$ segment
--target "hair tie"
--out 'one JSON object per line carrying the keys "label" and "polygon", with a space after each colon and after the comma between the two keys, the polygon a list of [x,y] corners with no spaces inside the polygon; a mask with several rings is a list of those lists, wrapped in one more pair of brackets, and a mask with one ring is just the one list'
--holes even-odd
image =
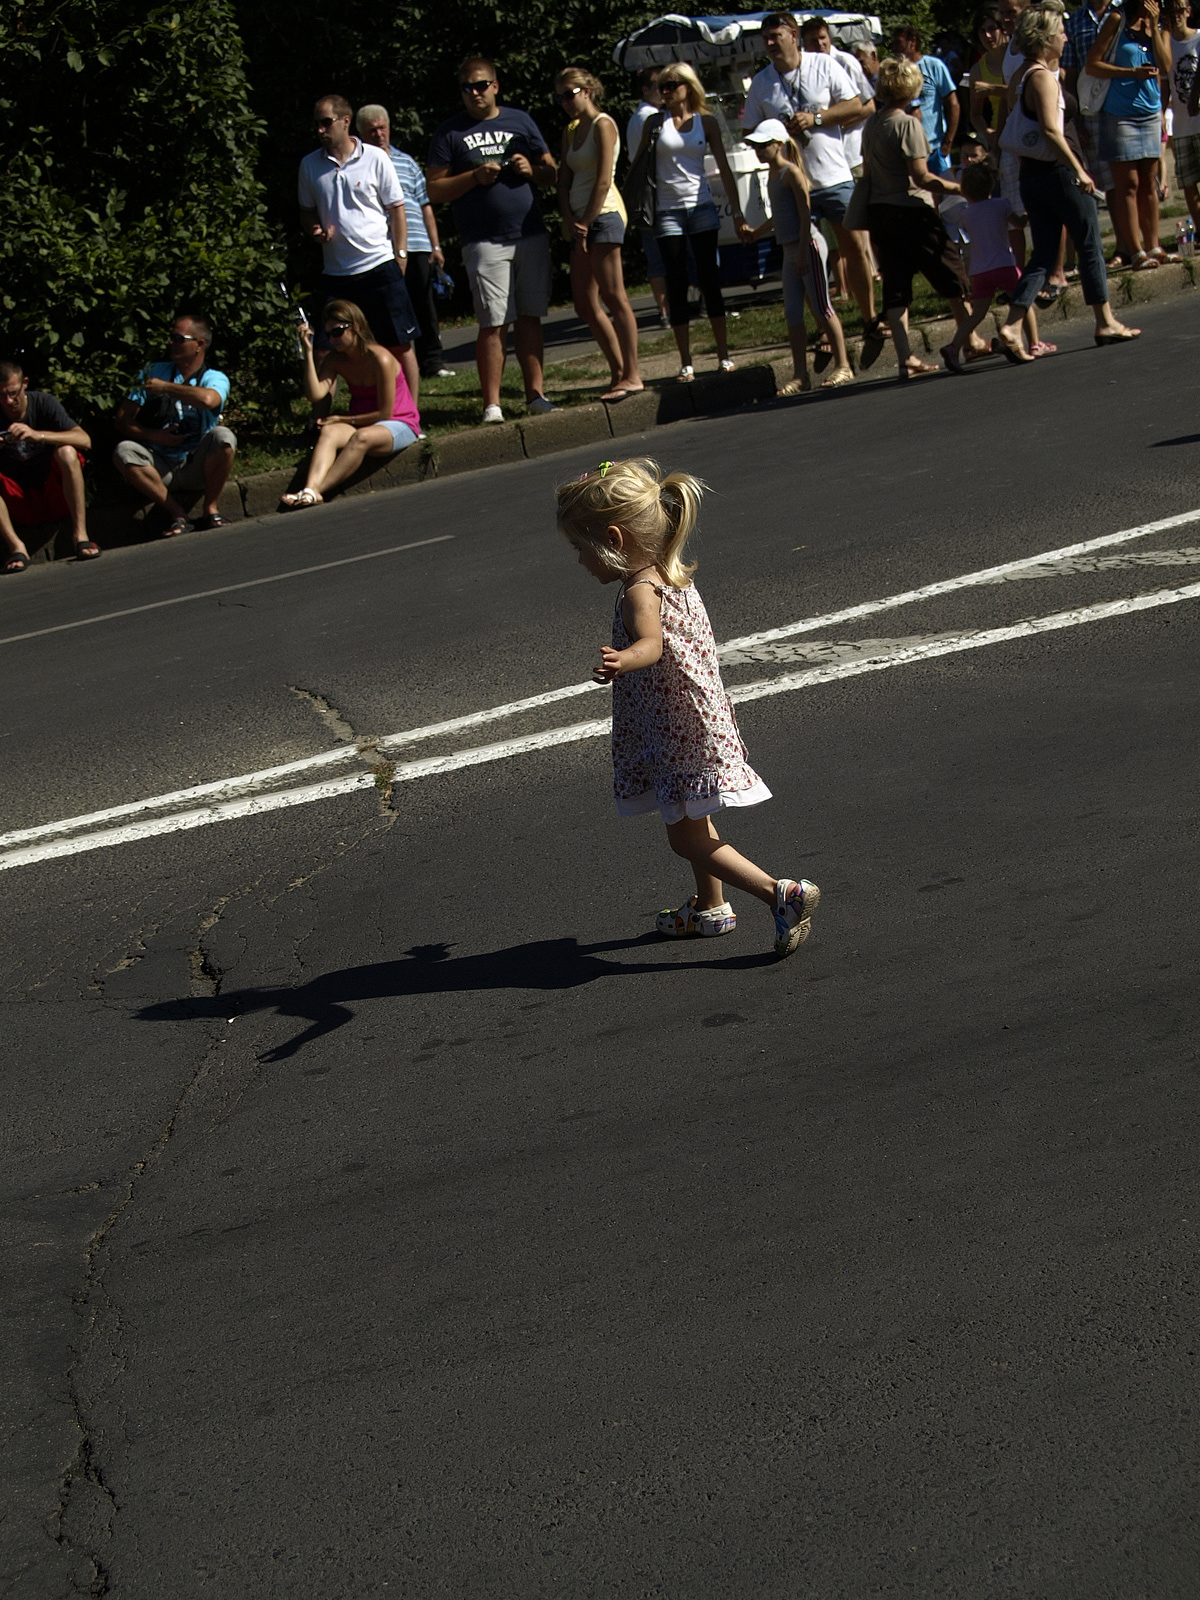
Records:
{"label": "hair tie", "polygon": [[606,461],[598,464],[597,468],[584,470],[577,481],[582,482],[587,480],[593,470],[597,471],[600,477],[605,478],[607,471],[615,464],[611,461]]}

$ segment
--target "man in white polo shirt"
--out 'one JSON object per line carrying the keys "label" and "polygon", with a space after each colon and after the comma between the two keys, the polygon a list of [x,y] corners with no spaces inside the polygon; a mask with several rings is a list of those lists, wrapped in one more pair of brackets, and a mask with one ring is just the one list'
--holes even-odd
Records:
{"label": "man in white polo shirt", "polygon": [[874,287],[865,233],[848,231],[842,223],[853,192],[853,178],[843,143],[842,126],[857,122],[863,109],[854,80],[830,54],[800,52],[800,26],[789,12],[771,12],[762,20],[763,40],[770,64],[752,78],[741,122],[748,132],[768,118],[780,119],[801,148],[804,167],[811,187],[810,205],[814,220],[829,221],[846,264],[848,284],[859,306],[866,335],[881,344],[885,334],[875,320]]}
{"label": "man in white polo shirt", "polygon": [[315,128],[321,147],[304,158],[299,168],[298,195],[302,220],[308,232],[322,244],[324,301],[346,298],[361,308],[375,338],[398,358],[415,403],[419,387],[419,368],[412,342],[421,334],[403,278],[408,256],[404,194],[392,162],[384,151],[364,143],[350,133],[352,109],[344,97],[323,96],[314,107]]}

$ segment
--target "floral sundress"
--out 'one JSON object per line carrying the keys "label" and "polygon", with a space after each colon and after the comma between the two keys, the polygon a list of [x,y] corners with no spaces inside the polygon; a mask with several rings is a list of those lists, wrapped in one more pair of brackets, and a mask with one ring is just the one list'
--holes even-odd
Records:
{"label": "floral sundress", "polygon": [[[612,745],[616,810],[625,817],[658,809],[667,823],[709,815],[727,806],[754,805],[772,797],[770,791],[750,765],[727,692],[721,680],[714,636],[705,607],[694,585],[681,589],[638,578],[635,583],[647,583],[659,593],[664,652],[654,665],[617,678],[613,683]],[[613,616],[612,648],[623,651],[633,644],[624,626],[621,603],[630,584],[622,587]]]}

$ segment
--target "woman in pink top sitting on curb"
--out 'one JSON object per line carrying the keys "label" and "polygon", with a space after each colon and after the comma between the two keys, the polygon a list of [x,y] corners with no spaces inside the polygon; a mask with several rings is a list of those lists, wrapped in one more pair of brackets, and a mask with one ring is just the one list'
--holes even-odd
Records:
{"label": "woman in pink top sitting on curb", "polygon": [[420,418],[399,364],[386,348],[374,342],[362,311],[352,302],[337,299],[324,308],[324,326],[332,347],[321,355],[319,368],[314,358],[312,329],[305,325],[299,330],[305,346],[305,389],[313,404],[333,395],[340,379],[345,378],[351,397],[350,414],[330,414],[317,418],[319,436],[310,461],[304,489],[282,497],[281,506],[289,511],[321,504],[326,492],[352,475],[367,457],[390,457],[417,441],[420,434]]}

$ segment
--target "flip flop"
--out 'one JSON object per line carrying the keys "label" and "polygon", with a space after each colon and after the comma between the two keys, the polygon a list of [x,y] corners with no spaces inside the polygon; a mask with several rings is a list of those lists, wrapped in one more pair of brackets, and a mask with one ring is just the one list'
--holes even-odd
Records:
{"label": "flip flop", "polygon": [[1034,358],[1026,352],[1018,350],[997,335],[992,342],[993,351],[1003,355],[1009,363],[1017,365],[1030,363]]}
{"label": "flip flop", "polygon": [[75,556],[77,560],[84,561],[99,558],[102,552],[97,543],[91,540],[86,540],[78,543],[75,547]]}
{"label": "flip flop", "polygon": [[162,537],[169,538],[191,531],[193,526],[185,517],[178,517],[162,529]]}
{"label": "flip flop", "polygon": [[1141,330],[1123,327],[1119,330],[1106,330],[1102,332],[1096,332],[1094,336],[1094,343],[1099,346],[1113,345],[1131,341],[1141,336]]}
{"label": "flip flop", "polygon": [[1030,348],[1030,354],[1036,358],[1056,353],[1058,348],[1056,344],[1044,341],[1036,341]]}
{"label": "flip flop", "polygon": [[198,530],[209,531],[232,525],[230,520],[219,513],[207,514],[197,521],[195,525]]}
{"label": "flip flop", "polygon": [[599,397],[601,402],[611,404],[619,403],[635,394],[644,392],[645,385],[635,388],[623,386],[617,386]]}
{"label": "flip flop", "polygon": [[3,571],[5,575],[16,575],[24,572],[30,564],[30,557],[25,552],[11,552],[4,557],[3,564]]}

